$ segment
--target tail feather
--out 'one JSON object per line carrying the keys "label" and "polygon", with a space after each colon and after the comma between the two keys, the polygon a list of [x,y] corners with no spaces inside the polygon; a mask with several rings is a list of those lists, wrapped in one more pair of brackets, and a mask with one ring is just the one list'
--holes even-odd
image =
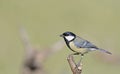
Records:
{"label": "tail feather", "polygon": [[112,53],[106,50],[99,48],[97,49],[108,54],[112,54]]}

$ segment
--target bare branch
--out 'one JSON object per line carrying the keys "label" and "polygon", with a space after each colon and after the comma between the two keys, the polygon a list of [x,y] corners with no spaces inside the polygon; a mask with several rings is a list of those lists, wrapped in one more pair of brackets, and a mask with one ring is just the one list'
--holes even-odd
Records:
{"label": "bare branch", "polygon": [[73,54],[70,54],[67,58],[69,64],[72,72],[74,73],[72,74],[81,74],[82,70],[82,64],[79,62],[77,65],[74,60]]}
{"label": "bare branch", "polygon": [[21,26],[20,29],[20,33],[21,39],[25,48],[25,53],[27,57],[31,57],[32,54],[34,54],[34,52],[32,44],[30,42],[28,34],[25,29]]}
{"label": "bare branch", "polygon": [[51,46],[51,50],[53,53],[57,52],[62,49],[65,45],[63,40],[61,40],[57,42]]}
{"label": "bare branch", "polygon": [[43,51],[37,51],[36,48],[34,48],[30,42],[29,38],[27,33],[23,27],[20,27],[20,33],[21,39],[25,48],[25,57],[23,62],[22,73],[23,74],[45,74],[46,72],[44,70],[44,66],[42,64],[50,55],[57,52],[62,49],[63,45],[64,47],[63,41],[59,41],[54,44],[50,47],[46,48],[48,49],[43,49]]}

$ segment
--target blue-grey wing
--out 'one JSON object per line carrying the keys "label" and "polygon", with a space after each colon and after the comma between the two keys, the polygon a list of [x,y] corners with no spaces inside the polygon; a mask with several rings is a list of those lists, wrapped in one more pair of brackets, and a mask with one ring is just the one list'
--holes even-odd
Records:
{"label": "blue-grey wing", "polygon": [[77,38],[74,40],[75,45],[79,48],[97,48],[97,47],[88,41],[79,37],[75,37]]}

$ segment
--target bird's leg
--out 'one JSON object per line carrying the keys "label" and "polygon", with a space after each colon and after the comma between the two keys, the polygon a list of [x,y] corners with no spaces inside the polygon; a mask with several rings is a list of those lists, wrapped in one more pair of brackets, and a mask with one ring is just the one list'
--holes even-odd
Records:
{"label": "bird's leg", "polygon": [[82,61],[84,54],[81,54],[80,63]]}
{"label": "bird's leg", "polygon": [[84,54],[83,54],[79,52],[75,52],[77,53],[73,53],[73,55],[77,55],[81,54],[81,57],[78,63],[77,62],[77,66],[80,66],[81,64],[81,62],[83,58]]}
{"label": "bird's leg", "polygon": [[80,66],[80,64],[83,58],[84,54],[81,54],[81,57],[77,65]]}

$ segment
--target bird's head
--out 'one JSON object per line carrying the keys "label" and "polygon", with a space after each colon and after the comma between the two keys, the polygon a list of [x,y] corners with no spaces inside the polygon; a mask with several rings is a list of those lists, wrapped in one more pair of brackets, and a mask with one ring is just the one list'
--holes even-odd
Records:
{"label": "bird's head", "polygon": [[76,37],[76,35],[74,33],[70,32],[65,32],[59,36],[62,37],[66,39],[67,41],[71,41],[75,39]]}

